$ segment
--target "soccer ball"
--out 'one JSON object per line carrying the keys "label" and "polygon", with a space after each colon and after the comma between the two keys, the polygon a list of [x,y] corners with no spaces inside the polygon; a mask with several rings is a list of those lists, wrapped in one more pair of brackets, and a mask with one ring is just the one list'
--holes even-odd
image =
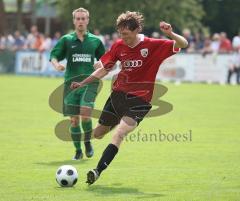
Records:
{"label": "soccer ball", "polygon": [[70,187],[74,186],[77,182],[78,178],[78,173],[75,167],[74,167],[70,165],[64,165],[60,167],[59,167],[56,172],[56,180],[58,184],[62,187]]}

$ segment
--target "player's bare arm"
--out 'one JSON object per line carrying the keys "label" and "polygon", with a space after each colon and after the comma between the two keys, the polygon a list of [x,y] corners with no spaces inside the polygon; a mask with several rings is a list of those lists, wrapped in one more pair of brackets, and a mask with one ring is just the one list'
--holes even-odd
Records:
{"label": "player's bare arm", "polygon": [[103,66],[101,62],[102,61],[98,61],[98,62],[94,64],[94,68],[97,70],[95,71],[88,77],[81,82],[72,82],[71,86],[69,87],[72,89],[74,89],[85,86],[85,85],[90,83],[96,80],[98,80],[102,78],[106,75],[108,74],[108,72]]}
{"label": "player's bare arm", "polygon": [[187,41],[184,37],[177,34],[173,32],[173,30],[170,24],[167,23],[163,21],[161,21],[160,24],[160,29],[165,35],[169,37],[176,42],[175,44],[175,48],[186,48],[188,46],[188,42]]}
{"label": "player's bare arm", "polygon": [[65,69],[65,67],[61,64],[59,63],[57,59],[53,58],[52,60],[51,58],[51,62],[56,70],[59,71],[64,71]]}

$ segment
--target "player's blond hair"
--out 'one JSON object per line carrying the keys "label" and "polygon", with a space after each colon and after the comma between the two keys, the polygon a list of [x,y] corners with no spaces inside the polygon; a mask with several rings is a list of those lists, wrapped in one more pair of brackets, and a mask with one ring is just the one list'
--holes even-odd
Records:
{"label": "player's blond hair", "polygon": [[120,14],[118,18],[117,17],[116,26],[117,30],[126,28],[132,31],[138,28],[140,33],[142,31],[144,24],[144,18],[142,14],[138,12],[125,11],[127,12]]}
{"label": "player's blond hair", "polygon": [[81,7],[77,9],[76,9],[72,12],[73,20],[75,18],[75,14],[78,12],[82,12],[86,13],[88,18],[89,18],[89,11],[86,9]]}

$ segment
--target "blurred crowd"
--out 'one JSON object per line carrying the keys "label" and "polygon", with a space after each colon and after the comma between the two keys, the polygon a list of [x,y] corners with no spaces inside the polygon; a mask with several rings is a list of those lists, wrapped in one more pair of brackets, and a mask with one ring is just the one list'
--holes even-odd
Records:
{"label": "blurred crowd", "polygon": [[[184,49],[183,52],[190,53],[200,53],[204,55],[211,53],[231,53],[235,51],[240,51],[240,33],[234,37],[231,41],[225,32],[215,33],[211,36],[205,36],[199,33],[192,34],[189,29],[184,29],[182,35],[188,40],[189,44],[188,48]],[[55,45],[61,36],[61,32],[56,32],[53,37],[40,33],[37,26],[32,26],[29,33],[23,34],[17,31],[13,34],[0,35],[0,50],[8,49],[13,51],[24,50],[34,50],[42,52],[51,50]],[[102,35],[98,29],[95,29],[93,33],[99,37],[102,41],[106,48],[108,50],[114,42],[119,38],[117,33]],[[150,37],[157,38],[164,38],[164,36],[159,34],[159,32],[153,32]]]}
{"label": "blurred crowd", "polygon": [[[200,53],[204,55],[211,53],[231,53],[236,51],[240,51],[240,31],[238,35],[234,36],[232,40],[230,40],[225,32],[217,33],[212,34],[214,35],[205,36],[204,34],[198,33],[192,34],[190,30],[188,29],[184,29],[182,34],[187,40],[189,44],[187,49],[182,50],[182,52],[191,53]],[[161,37],[158,32],[154,32],[153,34],[152,32],[152,37],[157,38],[161,38]]]}
{"label": "blurred crowd", "polygon": [[[197,53],[203,56],[210,54],[229,53],[232,57],[231,61],[229,61],[227,77],[227,83],[231,84],[231,78],[233,74],[236,74],[236,83],[240,84],[240,31],[238,35],[234,36],[232,40],[230,40],[225,32],[215,33],[210,36],[206,36],[203,34],[198,33],[192,34],[189,29],[184,29],[181,34],[187,39],[189,44],[187,48],[182,50],[181,52],[188,53]],[[10,34],[0,35],[0,53],[2,49],[3,50],[17,51],[22,50],[30,50],[42,52],[46,51],[50,51],[56,44],[62,35],[60,32],[56,32],[53,37],[44,34],[39,32],[37,26],[32,26],[29,32],[24,34],[17,30],[14,34]],[[98,36],[105,46],[107,51],[111,47],[114,42],[119,39],[118,33],[108,34],[102,35],[98,29],[95,29],[92,33]],[[166,37],[158,32],[153,32],[149,37],[161,39]]]}
{"label": "blurred crowd", "polygon": [[37,26],[32,26],[30,32],[26,34],[21,34],[19,30],[15,31],[13,35],[12,34],[8,34],[1,36],[0,34],[0,50],[2,50],[6,49],[14,51],[23,50],[34,50],[39,51],[41,52],[50,50],[57,42],[61,36],[61,32],[56,32],[52,38],[39,32]]}
{"label": "blurred crowd", "polygon": [[225,32],[217,33],[212,34],[214,35],[206,36],[202,35],[204,34],[197,33],[193,35],[191,34],[190,30],[186,29],[184,30],[183,31],[183,36],[188,40],[189,44],[189,46],[185,51],[189,53],[195,52],[200,53],[204,54],[203,55],[211,53],[231,53],[235,51],[239,51],[240,49],[240,31],[239,34],[233,37],[232,41],[230,40]]}

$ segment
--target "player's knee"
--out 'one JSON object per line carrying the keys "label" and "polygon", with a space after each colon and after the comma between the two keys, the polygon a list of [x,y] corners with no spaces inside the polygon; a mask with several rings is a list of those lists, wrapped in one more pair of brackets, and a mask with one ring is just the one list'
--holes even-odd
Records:
{"label": "player's knee", "polygon": [[135,122],[132,118],[129,122],[129,119],[125,119],[127,118],[123,119],[122,119],[120,123],[117,127],[117,131],[120,133],[122,133],[126,134],[132,131],[136,128],[137,125],[136,120]]}
{"label": "player's knee", "polygon": [[120,141],[124,139],[124,138],[128,133],[128,132],[120,127],[117,127],[116,131],[114,132],[116,132],[114,136],[112,136],[116,139],[120,140]]}
{"label": "player's knee", "polygon": [[116,133],[113,137],[116,141],[120,142],[124,140],[124,138],[126,135],[126,133]]}
{"label": "player's knee", "polygon": [[113,137],[113,142],[117,143],[115,144],[120,144],[124,139],[125,135],[126,137],[128,133],[132,131],[136,128],[136,122],[132,122],[131,124],[128,123],[122,119],[119,125],[117,126],[115,135]]}
{"label": "player's knee", "polygon": [[135,120],[132,118],[127,116],[123,116],[120,123],[124,122],[126,125],[133,127],[135,127],[137,124],[136,120]]}

